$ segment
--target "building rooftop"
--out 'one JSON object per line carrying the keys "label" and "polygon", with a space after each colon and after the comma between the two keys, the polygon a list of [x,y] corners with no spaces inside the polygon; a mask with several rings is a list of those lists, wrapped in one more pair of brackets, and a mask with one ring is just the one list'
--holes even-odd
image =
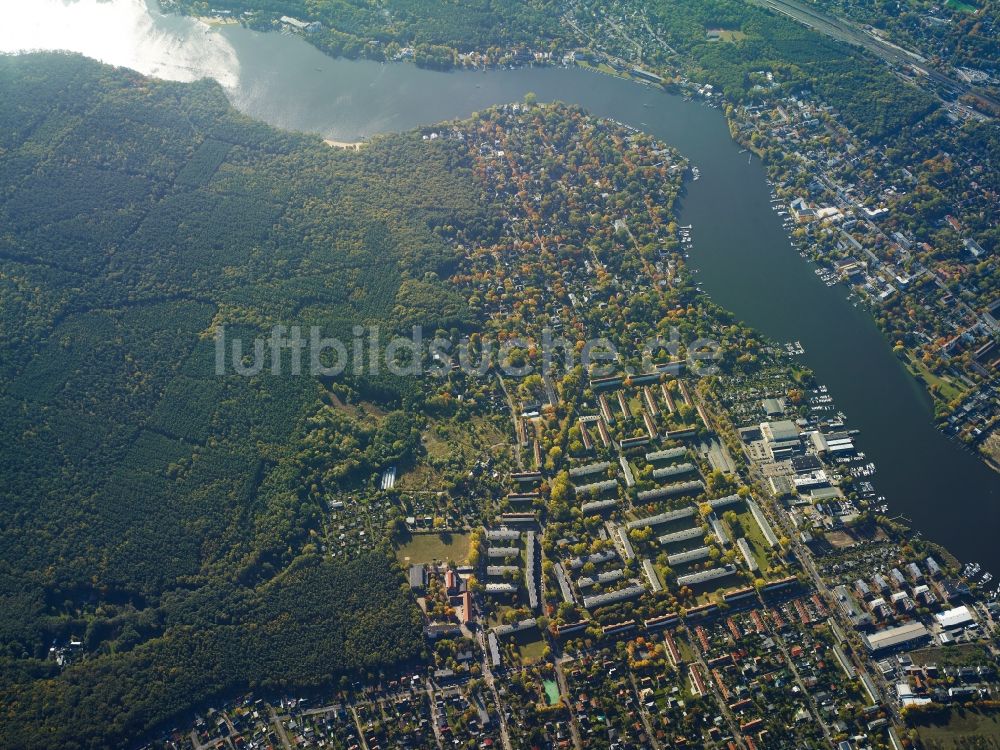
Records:
{"label": "building rooftop", "polygon": [[520,538],[521,532],[514,529],[501,528],[497,529],[486,529],[485,536],[488,541],[502,541],[519,540]]}
{"label": "building rooftop", "polygon": [[637,585],[632,585],[619,590],[588,597],[584,597],[583,602],[584,607],[588,609],[604,606],[640,596],[645,590],[643,586]]}
{"label": "building rooftop", "polygon": [[689,551],[672,554],[667,557],[668,564],[672,566],[700,560],[707,558],[710,554],[710,549],[704,546]]}
{"label": "building rooftop", "polygon": [[731,565],[715,568],[678,577],[677,584],[683,586],[696,584],[712,580],[730,575],[734,573],[736,569]]}
{"label": "building rooftop", "polygon": [[581,505],[581,511],[586,515],[602,512],[614,508],[617,504],[617,500],[613,499],[588,502]]}
{"label": "building rooftop", "polygon": [[866,647],[873,653],[890,649],[913,642],[926,639],[931,635],[928,629],[921,622],[910,622],[902,625],[886,629],[870,634],[863,634],[862,639]]}
{"label": "building rooftop", "polygon": [[737,494],[732,494],[722,497],[708,500],[709,506],[714,510],[736,504],[743,499]]}
{"label": "building rooftop", "polygon": [[600,472],[607,471],[611,466],[610,462],[603,461],[570,468],[568,473],[571,478],[576,478]]}
{"label": "building rooftop", "polygon": [[701,526],[697,526],[691,528],[682,530],[664,535],[658,537],[658,542],[663,545],[687,541],[696,538],[703,537],[705,533]]}
{"label": "building rooftop", "polygon": [[650,527],[693,516],[695,515],[696,509],[692,506],[688,506],[680,509],[648,517],[637,519],[626,524],[627,529],[635,529],[650,526]]}
{"label": "building rooftop", "polygon": [[651,589],[654,593],[662,590],[662,584],[656,571],[655,567],[650,559],[646,558],[642,560],[642,567],[648,579]]}
{"label": "building rooftop", "polygon": [[683,447],[676,448],[668,449],[647,453],[645,456],[646,460],[650,462],[661,460],[670,460],[682,457],[687,453],[687,449]]}
{"label": "building rooftop", "polygon": [[618,484],[616,480],[611,479],[592,483],[576,487],[576,493],[579,495],[594,495],[615,490],[617,489]]}
{"label": "building rooftop", "polygon": [[678,476],[695,471],[697,466],[689,462],[685,462],[653,470],[652,475],[653,479],[662,479],[674,476]]}
{"label": "building rooftop", "polygon": [[795,423],[790,420],[778,420],[778,421],[762,423],[760,426],[761,432],[765,440],[772,443],[796,440],[799,439],[800,429]]}
{"label": "building rooftop", "polygon": [[736,542],[737,546],[742,554],[748,567],[751,572],[755,572],[760,568],[753,554],[753,552],[748,542],[744,537],[740,537]]}
{"label": "building rooftop", "polygon": [[947,629],[962,627],[973,622],[974,620],[968,607],[964,605],[936,614],[935,619],[942,628]]}
{"label": "building rooftop", "polygon": [[699,480],[671,484],[655,489],[643,491],[637,494],[637,499],[641,502],[647,502],[665,497],[675,496],[681,494],[696,494],[704,491],[704,483]]}
{"label": "building rooftop", "polygon": [[762,406],[765,412],[769,416],[779,416],[784,414],[784,399],[772,398],[762,400]]}

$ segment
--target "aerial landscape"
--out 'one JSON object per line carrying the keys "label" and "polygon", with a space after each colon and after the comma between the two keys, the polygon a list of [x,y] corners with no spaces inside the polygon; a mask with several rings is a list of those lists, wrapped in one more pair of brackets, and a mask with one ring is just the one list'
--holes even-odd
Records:
{"label": "aerial landscape", "polygon": [[992,0],[676,0],[6,0],[0,17],[0,748],[219,750],[703,749],[1000,749],[1000,18]]}

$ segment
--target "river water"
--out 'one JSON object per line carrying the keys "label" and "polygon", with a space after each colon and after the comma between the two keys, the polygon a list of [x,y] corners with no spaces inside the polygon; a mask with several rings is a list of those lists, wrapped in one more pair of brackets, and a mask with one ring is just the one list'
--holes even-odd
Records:
{"label": "river water", "polygon": [[876,488],[887,497],[891,514],[905,514],[920,532],[946,546],[963,561],[976,560],[992,571],[1000,571],[1000,478],[975,456],[934,429],[930,399],[895,356],[867,313],[848,302],[844,287],[826,287],[795,252],[770,205],[765,172],[758,160],[739,153],[720,111],[633,83],[576,69],[541,68],[506,71],[437,73],[402,65],[329,59],[294,35],[255,32],[235,26],[211,27],[196,20],[164,16],[141,0],[0,0],[0,52],[27,49],[68,49],[159,77],[185,81],[207,76],[220,80],[237,109],[271,124],[348,141],[462,116],[498,103],[520,100],[530,90],[543,101],[558,99],[635,126],[674,146],[702,171],[701,180],[691,183],[681,205],[679,224],[694,224],[691,263],[706,291],[719,303],[774,340],[800,340],[807,352],[802,359],[827,386],[851,427],[861,429],[860,446],[877,465]]}

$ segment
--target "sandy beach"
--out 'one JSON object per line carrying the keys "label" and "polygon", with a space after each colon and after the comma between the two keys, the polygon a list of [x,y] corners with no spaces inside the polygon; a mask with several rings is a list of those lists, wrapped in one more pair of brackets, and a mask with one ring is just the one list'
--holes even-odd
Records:
{"label": "sandy beach", "polygon": [[195,16],[195,19],[210,26],[239,25],[239,19],[229,16],[216,16]]}
{"label": "sandy beach", "polygon": [[332,147],[347,149],[360,150],[360,148],[367,144],[363,141],[353,142],[347,142],[328,139],[324,139],[324,143]]}

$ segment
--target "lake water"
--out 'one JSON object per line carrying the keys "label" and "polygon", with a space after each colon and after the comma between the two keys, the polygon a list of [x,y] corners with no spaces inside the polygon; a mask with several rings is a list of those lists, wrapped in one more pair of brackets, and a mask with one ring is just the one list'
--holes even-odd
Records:
{"label": "lake water", "polygon": [[0,0],[0,50],[69,49],[149,74],[183,81],[210,75],[224,85],[236,108],[271,124],[346,141],[463,116],[497,103],[519,100],[531,90],[543,101],[559,99],[638,127],[676,147],[702,171],[701,180],[690,183],[681,207],[680,224],[694,224],[691,264],[712,299],[778,341],[800,340],[807,351],[803,360],[827,386],[851,427],[861,429],[860,447],[879,468],[874,482],[895,512],[911,518],[916,530],[945,545],[963,561],[975,560],[994,571],[1000,570],[1000,548],[994,540],[1000,527],[1000,478],[975,456],[934,429],[930,399],[894,355],[866,312],[847,301],[844,287],[826,287],[790,246],[777,215],[771,211],[764,169],[755,158],[750,163],[730,137],[722,112],[633,83],[576,69],[528,69],[509,71],[435,73],[410,66],[329,59],[294,35],[257,33],[237,26],[211,27],[196,20],[164,16],[139,0],[35,0]]}

